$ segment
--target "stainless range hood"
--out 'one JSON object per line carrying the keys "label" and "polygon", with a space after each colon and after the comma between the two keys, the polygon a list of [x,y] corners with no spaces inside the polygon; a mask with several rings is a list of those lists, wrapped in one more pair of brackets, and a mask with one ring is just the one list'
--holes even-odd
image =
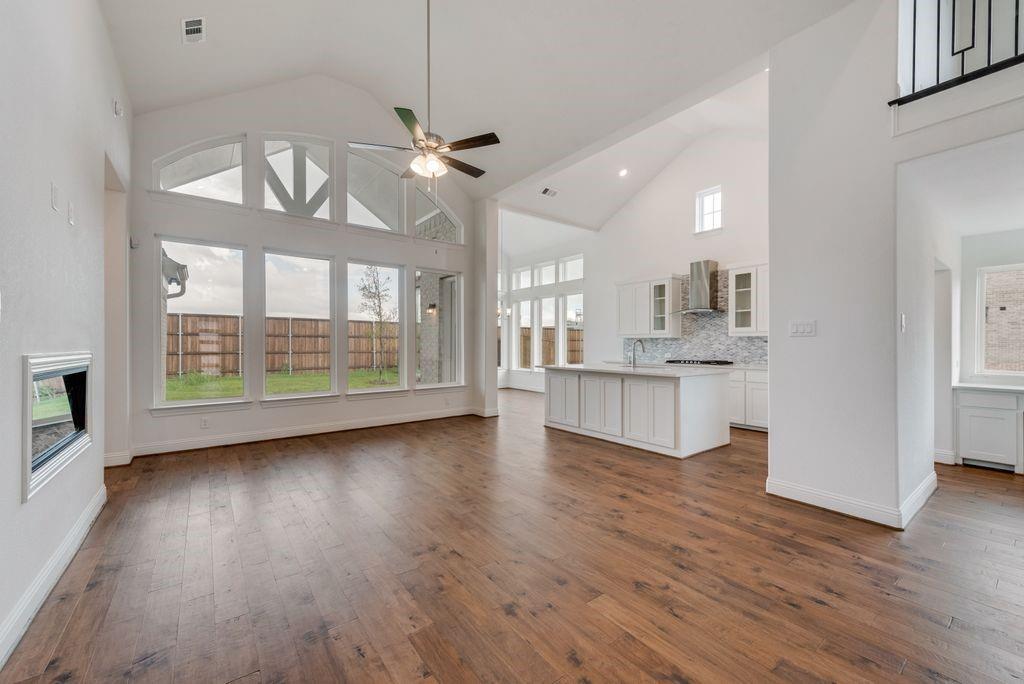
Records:
{"label": "stainless range hood", "polygon": [[689,294],[686,308],[675,313],[687,313],[692,314],[719,311],[718,298],[718,262],[711,260],[693,261],[690,266]]}

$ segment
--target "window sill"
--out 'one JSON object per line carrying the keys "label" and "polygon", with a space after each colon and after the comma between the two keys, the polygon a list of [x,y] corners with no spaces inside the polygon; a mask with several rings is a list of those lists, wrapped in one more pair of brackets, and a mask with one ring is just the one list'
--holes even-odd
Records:
{"label": "window sill", "polygon": [[161,416],[184,415],[217,411],[245,410],[251,407],[253,403],[251,399],[245,398],[227,400],[173,404],[168,404],[152,406],[149,410],[152,416]]}
{"label": "window sill", "polygon": [[465,242],[450,242],[415,236],[413,236],[413,241],[418,244],[429,245],[437,247],[452,248],[460,250],[466,247]]}
{"label": "window sill", "polygon": [[257,208],[256,210],[260,215],[272,220],[287,223],[297,223],[324,230],[336,230],[341,224],[334,220],[315,217],[296,215],[272,209],[264,208]]}
{"label": "window sill", "polygon": [[90,433],[84,433],[69,443],[55,456],[34,472],[30,473],[25,484],[25,490],[23,494],[23,504],[27,501],[71,462],[90,447],[92,442]]}
{"label": "window sill", "polygon": [[226,201],[161,190],[146,190],[149,197],[154,200],[166,203],[210,209],[223,209],[239,214],[251,214],[252,208],[245,205]]}
{"label": "window sill", "polygon": [[411,241],[412,237],[402,232],[384,228],[380,228],[348,223],[345,226],[346,231],[355,235],[360,235],[378,238],[396,241]]}
{"label": "window sill", "polygon": [[340,393],[325,393],[321,394],[299,395],[287,395],[267,397],[260,399],[260,405],[266,408],[271,408],[318,403],[337,402],[340,398]]}
{"label": "window sill", "polygon": [[720,227],[718,228],[701,231],[695,231],[694,236],[698,238],[705,237],[709,237],[720,234],[724,231],[724,227]]}
{"label": "window sill", "polygon": [[358,390],[349,390],[346,395],[347,400],[381,399],[395,397],[409,394],[409,389],[404,387],[398,387],[396,388],[389,388]]}
{"label": "window sill", "polygon": [[467,387],[465,383],[442,383],[444,384],[417,385],[414,391],[418,394],[432,394],[463,391]]}

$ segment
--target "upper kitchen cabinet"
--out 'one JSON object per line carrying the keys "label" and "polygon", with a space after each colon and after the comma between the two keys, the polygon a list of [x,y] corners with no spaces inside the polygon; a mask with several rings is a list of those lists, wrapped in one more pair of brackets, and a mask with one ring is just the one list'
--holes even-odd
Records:
{"label": "upper kitchen cabinet", "polygon": [[618,311],[617,328],[619,336],[634,337],[678,337],[680,333],[680,322],[678,314],[672,314],[680,309],[681,280],[677,275],[665,279],[619,284],[618,289]]}
{"label": "upper kitchen cabinet", "polygon": [[768,304],[769,280],[769,268],[767,264],[749,267],[729,269],[729,320],[728,327],[730,336],[767,336],[769,329],[769,308]]}

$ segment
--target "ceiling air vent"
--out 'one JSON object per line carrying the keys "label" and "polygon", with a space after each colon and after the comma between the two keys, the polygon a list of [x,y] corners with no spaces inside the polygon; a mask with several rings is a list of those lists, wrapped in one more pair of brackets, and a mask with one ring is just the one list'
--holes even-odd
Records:
{"label": "ceiling air vent", "polygon": [[540,192],[541,195],[548,197],[553,197],[558,194],[558,190],[550,187],[544,187]]}
{"label": "ceiling air vent", "polygon": [[205,25],[205,18],[182,19],[182,42],[187,44],[204,42],[206,40]]}

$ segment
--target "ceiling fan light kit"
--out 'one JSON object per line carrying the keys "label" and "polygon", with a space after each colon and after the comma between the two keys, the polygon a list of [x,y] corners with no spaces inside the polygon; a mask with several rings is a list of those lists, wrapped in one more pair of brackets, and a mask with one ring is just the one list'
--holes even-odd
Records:
{"label": "ceiling fan light kit", "polygon": [[408,147],[371,143],[349,142],[351,148],[374,150],[398,150],[418,153],[401,177],[410,178],[416,175],[426,178],[428,182],[446,174],[449,167],[478,179],[486,171],[449,156],[449,152],[493,145],[500,142],[498,136],[493,132],[462,139],[448,144],[443,137],[429,130],[431,122],[430,25],[430,8],[431,0],[427,0],[427,131],[423,129],[413,111],[407,108],[395,107],[396,114],[412,135],[412,146]]}

